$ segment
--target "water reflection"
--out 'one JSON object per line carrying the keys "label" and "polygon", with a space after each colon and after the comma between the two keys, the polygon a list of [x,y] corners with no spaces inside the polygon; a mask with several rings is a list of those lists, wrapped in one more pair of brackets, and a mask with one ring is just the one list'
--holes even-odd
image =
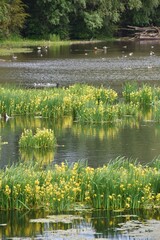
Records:
{"label": "water reflection", "polygon": [[[36,160],[44,164],[65,162],[72,163],[82,159],[87,161],[90,166],[95,167],[102,166],[111,160],[119,156],[124,156],[130,158],[137,159],[143,163],[148,163],[160,154],[159,146],[160,138],[160,131],[159,124],[151,121],[152,117],[152,112],[147,112],[144,116],[143,120],[137,120],[129,116],[124,119],[113,124],[95,125],[80,124],[73,121],[72,117],[67,117],[60,121],[56,122],[46,118],[24,117],[16,116],[5,121],[1,119],[0,124],[0,134],[1,138],[0,151],[0,168],[22,160],[23,161]],[[19,149],[18,142],[24,129],[36,130],[38,128],[48,128],[53,130],[58,144],[56,148],[48,152],[42,151],[20,151]]]}
{"label": "water reflection", "polygon": [[[51,221],[52,215],[47,218],[48,214],[41,211],[31,212],[33,211],[28,212],[10,211],[6,212],[0,211],[0,239],[12,239],[16,236],[16,239],[28,238],[33,239],[52,239],[56,240],[63,239],[87,239],[99,238],[120,239],[127,239],[127,237],[120,232],[115,229],[120,228],[119,224],[122,223],[133,220],[137,220],[141,222],[150,219],[154,219],[159,220],[159,212],[146,210],[140,211],[139,210],[120,212],[101,211],[97,210],[98,211],[88,211],[73,213],[66,213],[57,217],[55,222]],[[77,220],[69,221],[65,221],[65,216],[68,218],[72,216],[78,219]],[[34,221],[30,220],[33,219]]]}

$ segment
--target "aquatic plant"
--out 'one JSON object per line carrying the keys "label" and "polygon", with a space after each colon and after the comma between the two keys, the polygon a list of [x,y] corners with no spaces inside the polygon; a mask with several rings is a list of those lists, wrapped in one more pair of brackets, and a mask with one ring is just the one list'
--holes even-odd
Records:
{"label": "aquatic plant", "polygon": [[114,122],[125,117],[128,115],[136,117],[142,117],[141,111],[147,108],[152,108],[153,112],[156,111],[156,106],[160,99],[160,88],[151,88],[148,84],[138,88],[129,84],[124,88],[122,94],[123,98],[118,98],[118,95],[116,91],[109,88],[105,88],[102,86],[98,88],[84,84],[76,84],[67,88],[27,89],[3,87],[0,88],[0,113],[6,113],[13,116],[19,115],[30,116],[39,116],[47,118],[51,118],[55,121],[59,120],[67,116],[71,116],[74,121],[93,123],[99,123]]}
{"label": "aquatic plant", "polygon": [[51,148],[55,147],[56,141],[54,134],[54,132],[50,129],[40,129],[38,128],[37,127],[35,135],[31,129],[25,129],[20,138],[19,143],[20,148],[33,148],[37,149],[42,148],[42,149]]}
{"label": "aquatic plant", "polygon": [[122,94],[126,102],[140,103],[138,104],[141,106],[148,106],[152,104],[153,104],[154,101],[157,100],[157,96],[159,95],[159,91],[154,87],[148,86],[150,85],[145,84],[138,88],[137,85],[128,83],[127,82],[124,86]]}
{"label": "aquatic plant", "polygon": [[43,209],[56,212],[60,212],[73,209],[79,204],[90,208],[116,210],[130,209],[151,208],[160,207],[160,189],[159,184],[160,178],[159,171],[160,161],[158,158],[152,162],[152,165],[143,166],[137,162],[124,158],[117,158],[106,165],[102,167],[94,169],[81,162],[78,162],[70,165],[66,163],[64,163],[43,169],[40,164],[24,163],[1,170],[0,171],[0,205],[1,209]]}

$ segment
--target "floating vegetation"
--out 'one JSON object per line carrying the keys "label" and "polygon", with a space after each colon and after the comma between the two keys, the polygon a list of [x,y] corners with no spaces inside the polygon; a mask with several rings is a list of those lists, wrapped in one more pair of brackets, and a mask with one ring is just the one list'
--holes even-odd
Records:
{"label": "floating vegetation", "polygon": [[132,221],[128,221],[124,223],[119,224],[120,226],[120,228],[117,228],[116,231],[121,232],[123,233],[124,237],[130,237],[134,239],[159,239],[159,236],[160,222],[155,220],[150,220],[143,222],[136,220],[137,221],[133,220]]}
{"label": "floating vegetation", "polygon": [[25,163],[7,168],[0,171],[0,203],[1,209],[20,209],[42,209],[60,213],[61,211],[75,210],[78,204],[87,207],[85,208],[114,210],[131,209],[143,209],[145,208],[152,209],[160,207],[160,189],[159,185],[160,179],[159,159],[154,160],[152,164],[144,166],[140,164],[124,158],[118,158],[104,166],[96,169],[92,168],[81,162],[70,165],[64,163],[43,169],[40,164]]}
{"label": "floating vegetation", "polygon": [[45,218],[35,219],[31,219],[30,222],[33,223],[57,223],[61,222],[59,223],[65,223],[69,224],[74,222],[72,221],[79,220],[83,220],[83,217],[76,215],[69,215],[65,214],[67,215],[49,215]]}

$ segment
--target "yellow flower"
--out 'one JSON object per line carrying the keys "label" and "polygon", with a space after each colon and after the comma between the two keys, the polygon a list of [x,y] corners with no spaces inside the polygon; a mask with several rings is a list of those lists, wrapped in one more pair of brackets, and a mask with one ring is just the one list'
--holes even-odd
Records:
{"label": "yellow flower", "polygon": [[130,204],[128,203],[126,203],[125,207],[128,208],[130,208]]}
{"label": "yellow flower", "polygon": [[38,185],[39,185],[39,180],[35,180],[35,184]]}

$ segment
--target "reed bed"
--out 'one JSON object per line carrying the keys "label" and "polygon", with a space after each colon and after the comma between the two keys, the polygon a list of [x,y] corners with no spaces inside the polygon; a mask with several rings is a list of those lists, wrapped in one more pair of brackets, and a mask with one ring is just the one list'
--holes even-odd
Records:
{"label": "reed bed", "polygon": [[67,88],[41,89],[27,89],[0,87],[0,114],[7,113],[10,115],[39,116],[50,118],[57,120],[61,119],[65,116],[72,116],[74,121],[78,121],[84,123],[99,123],[114,122],[127,116],[133,116],[138,118],[142,115],[141,112],[144,108],[151,109],[152,107],[153,113],[152,120],[159,121],[160,117],[159,115],[158,106],[160,99],[160,88],[151,87],[147,85],[140,87],[133,86],[130,84],[125,85],[122,91],[122,98],[120,98],[115,90],[109,88],[107,89],[102,86],[98,88],[83,84],[76,84]]}
{"label": "reed bed", "polygon": [[64,163],[43,169],[40,164],[27,163],[20,164],[4,169],[0,171],[0,208],[5,210],[14,209],[22,210],[23,209],[42,209],[59,213],[63,211],[74,210],[77,205],[90,208],[98,209],[121,210],[127,209],[160,208],[160,159],[158,158],[153,161],[152,164],[143,166],[135,161],[121,157],[119,157],[102,167],[94,169],[90,167],[85,163],[80,161],[71,165]]}

